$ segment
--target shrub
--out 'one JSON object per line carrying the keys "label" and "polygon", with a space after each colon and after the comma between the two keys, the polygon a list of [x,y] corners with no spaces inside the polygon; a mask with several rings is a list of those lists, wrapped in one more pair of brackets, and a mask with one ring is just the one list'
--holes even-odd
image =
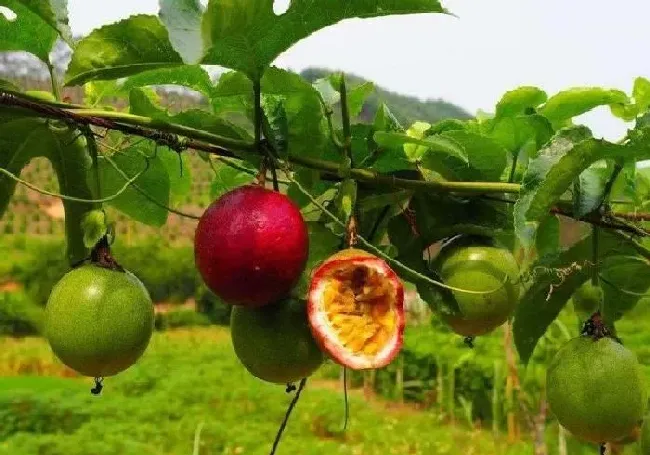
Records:
{"label": "shrub", "polygon": [[32,302],[23,292],[18,293],[0,293],[0,335],[21,336],[33,335],[39,333],[41,327],[43,315],[43,309]]}
{"label": "shrub", "polygon": [[210,325],[211,321],[206,315],[192,310],[175,310],[165,313],[160,313],[156,315],[155,326],[157,330],[164,330],[183,327],[204,326]]}

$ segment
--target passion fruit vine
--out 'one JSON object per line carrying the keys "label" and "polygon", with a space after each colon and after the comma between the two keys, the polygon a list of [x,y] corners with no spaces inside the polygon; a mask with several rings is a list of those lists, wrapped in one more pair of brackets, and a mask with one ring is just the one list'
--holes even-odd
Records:
{"label": "passion fruit vine", "polygon": [[299,279],[306,265],[309,251],[308,229],[299,209],[287,196],[275,191],[268,190],[258,185],[248,185],[230,191],[212,203],[200,219],[195,234],[195,259],[198,270],[209,289],[229,304],[251,307],[258,307],[276,302],[287,296]]}
{"label": "passion fruit vine", "polygon": [[497,245],[491,239],[469,236],[457,236],[444,244],[434,263],[434,268],[445,284],[460,289],[475,292],[471,292],[441,290],[441,295],[445,308],[458,308],[458,312],[440,311],[440,316],[452,329],[455,333],[468,337],[480,336],[489,333],[507,321],[516,307],[520,295],[519,268],[515,258],[509,251]]}
{"label": "passion fruit vine", "polygon": [[44,332],[54,354],[66,365],[82,375],[96,378],[112,376],[129,368],[141,357],[149,343],[154,327],[154,307],[148,292],[138,278],[130,272],[120,268],[115,269],[94,264],[85,264],[67,273],[53,288],[46,306]]}
{"label": "passion fruit vine", "polygon": [[313,273],[308,298],[308,313],[310,326],[315,338],[323,350],[339,364],[355,370],[381,368],[389,364],[399,352],[402,346],[405,322],[404,311],[404,294],[403,285],[399,278],[385,261],[365,251],[357,249],[347,249],[332,256],[323,262]]}
{"label": "passion fruit vine", "polygon": [[548,368],[547,375],[547,394],[549,406],[561,425],[579,439],[598,444],[623,441],[637,432],[646,410],[647,394],[642,373],[636,356],[611,336],[597,313],[584,326],[590,328],[582,335],[570,341],[558,351]]}

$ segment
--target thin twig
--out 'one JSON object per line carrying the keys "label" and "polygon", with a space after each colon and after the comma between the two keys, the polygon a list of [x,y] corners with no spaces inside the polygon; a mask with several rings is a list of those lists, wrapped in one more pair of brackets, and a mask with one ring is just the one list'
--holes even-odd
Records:
{"label": "thin twig", "polygon": [[274,455],[275,454],[289,419],[291,414],[299,399],[302,391],[306,384],[308,378],[304,378],[301,380],[295,395],[292,400],[286,412],[282,422],[274,440],[272,448],[270,455]]}

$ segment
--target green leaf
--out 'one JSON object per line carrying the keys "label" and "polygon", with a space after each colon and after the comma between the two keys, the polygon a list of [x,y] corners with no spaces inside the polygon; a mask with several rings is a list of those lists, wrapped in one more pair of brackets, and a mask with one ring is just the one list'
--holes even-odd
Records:
{"label": "green leaf", "polygon": [[385,103],[381,103],[379,107],[375,116],[374,123],[374,128],[376,131],[395,132],[403,132],[404,129],[398,120]]}
{"label": "green leaf", "polygon": [[87,106],[95,107],[101,104],[107,104],[111,102],[113,98],[124,94],[116,81],[92,81],[85,84],[83,88],[84,92],[84,102]]}
{"label": "green leaf", "polygon": [[404,153],[408,160],[412,162],[416,162],[422,159],[425,154],[430,150],[443,156],[451,156],[467,163],[468,160],[462,147],[452,139],[441,136],[431,136],[424,139],[410,136],[407,134],[393,132],[377,131],[374,135],[374,140],[379,146],[389,148],[404,147]]}
{"label": "green leaf", "polygon": [[[169,206],[170,194],[170,180],[166,167],[160,158],[152,156],[148,158],[150,151],[146,147],[134,146],[123,150],[111,156],[117,167],[130,178],[143,171],[135,183],[140,190],[147,194],[149,198],[136,189],[132,185],[123,193],[108,203],[133,219],[148,225],[160,227],[166,223],[168,216],[168,211],[165,207]],[[110,164],[106,158],[100,157],[99,162],[99,171],[102,193],[102,198],[114,195],[123,187],[126,182],[125,178]],[[89,179],[94,180],[92,172]],[[153,199],[157,204],[148,199]]]}
{"label": "green leaf", "polygon": [[388,205],[402,205],[409,200],[413,195],[412,191],[406,190],[391,191],[382,193],[374,190],[370,195],[365,196],[359,199],[357,204],[359,211],[364,212],[382,208]]}
{"label": "green leaf", "polygon": [[437,0],[356,0],[352,2],[345,0],[332,0],[325,3],[316,3],[311,0],[293,0],[288,10],[282,15],[276,15],[273,10],[274,0],[247,0],[236,2],[224,0],[210,0],[203,22],[203,37],[207,52],[201,63],[219,65],[242,71],[254,79],[261,78],[263,71],[283,52],[302,39],[323,28],[337,23],[344,19],[374,17],[396,14],[441,13],[445,11]]}
{"label": "green leaf", "polygon": [[225,137],[236,139],[251,139],[246,131],[229,122],[206,111],[197,109],[193,109],[182,112],[176,115],[170,115],[159,103],[158,95],[150,89],[146,89],[135,88],[130,91],[129,100],[129,107],[131,113],[170,123],[178,124],[219,135]]}
{"label": "green leaf", "polygon": [[[592,237],[588,235],[571,247],[564,250],[558,255],[544,257],[530,268],[535,278],[522,296],[514,316],[513,332],[514,340],[522,362],[528,362],[539,340],[545,333],[550,324],[555,320],[576,289],[590,277],[592,271],[589,265],[592,252]],[[628,245],[622,244],[619,238],[606,232],[601,232],[599,238],[601,257],[626,257],[630,263],[629,256],[634,254]]]}
{"label": "green leaf", "polygon": [[[213,201],[230,191],[240,186],[253,183],[255,179],[254,175],[234,168],[224,163],[218,161],[214,163],[215,175],[210,188],[210,195]],[[246,166],[243,162],[241,166]],[[253,171],[254,171],[254,168],[249,168]]]}
{"label": "green leaf", "polygon": [[605,168],[592,166],[581,173],[574,183],[573,188],[573,214],[576,218],[580,218],[599,208],[603,201],[604,189],[612,171]]}
{"label": "green leaf", "polygon": [[[508,152],[500,144],[488,137],[467,131],[457,130],[443,132],[439,137],[452,141],[460,146],[463,151],[463,155],[466,159],[458,160],[449,159],[445,162],[441,162],[440,165],[449,169],[459,178],[463,180],[499,181],[502,174],[507,164],[507,160]],[[432,157],[439,160],[438,154]]]}
{"label": "green leaf", "polygon": [[605,295],[605,302],[603,316],[609,322],[614,322],[622,317],[626,312],[631,310],[642,298],[650,302],[650,262],[637,256],[612,256],[604,258],[600,273],[603,288]]}
{"label": "green leaf", "polygon": [[633,90],[633,96],[638,109],[638,113],[645,113],[650,107],[650,81],[646,78],[640,77],[635,80]]}
{"label": "green leaf", "polygon": [[536,158],[531,161],[523,180],[521,195],[515,206],[515,222],[518,238],[527,246],[533,239],[536,228],[540,221],[548,215],[550,210],[565,192],[570,188],[573,181],[586,169],[593,163],[602,159],[613,158],[624,156],[628,153],[625,147],[602,140],[590,138],[590,131],[584,127],[576,127],[560,131],[546,147],[541,150]]}
{"label": "green leaf", "polygon": [[330,78],[326,77],[327,78],[322,78],[315,81],[313,83],[314,88],[318,91],[324,104],[331,107],[339,103],[340,99],[340,94],[334,87],[331,82]]}
{"label": "green leaf", "polygon": [[523,86],[505,93],[496,106],[495,118],[510,117],[518,116],[525,113],[530,109],[534,109],[548,100],[547,93],[537,87]]}
{"label": "green leaf", "polygon": [[39,17],[53,29],[57,32],[65,42],[72,46],[74,43],[71,30],[69,24],[67,6],[67,0],[17,0]]}
{"label": "green leaf", "polygon": [[375,88],[374,84],[371,82],[365,82],[361,84],[349,91],[348,96],[348,107],[349,113],[351,118],[357,117],[361,112],[366,100],[373,92]]}
{"label": "green leaf", "polygon": [[[39,119],[21,118],[0,124],[0,167],[16,175],[35,157],[44,157],[51,161],[59,183],[59,191],[63,194],[83,199],[92,199],[93,195],[86,183],[86,175],[91,164],[91,159],[85,146],[85,140],[75,131],[65,129],[55,129]],[[82,220],[86,212],[96,209],[98,204],[64,201],[67,252],[66,256],[70,264],[75,264],[87,257],[88,251],[83,242]],[[0,175],[0,218],[4,213],[15,190],[16,182],[5,175]]]}
{"label": "green leaf", "polygon": [[[169,177],[171,194],[175,197],[185,196],[190,192],[192,180],[191,177],[191,169],[189,157],[185,154],[181,154],[165,147],[160,147],[157,151],[158,157],[165,167]],[[147,153],[149,155],[154,152],[151,151]]]}
{"label": "green leaf", "polygon": [[146,71],[173,66],[183,65],[182,57],[175,51],[170,42],[167,30],[157,17],[148,15],[135,15],[113,24],[104,26],[95,30],[78,42],[69,65],[66,76],[66,85],[79,85],[92,80],[111,80],[129,76]]}
{"label": "green leaf", "polygon": [[[49,54],[52,49],[58,34],[38,13],[34,11],[22,1],[18,0],[0,0],[0,5],[5,7],[12,11],[17,17],[12,21],[9,20],[0,12],[0,51],[25,51],[37,56],[40,60],[49,65]],[[35,0],[26,3],[32,6],[37,5]]]}
{"label": "green leaf", "polygon": [[289,128],[287,114],[284,103],[285,97],[274,95],[262,95],[262,107],[264,114],[264,126],[265,136],[270,142],[281,159],[286,159],[288,154]]}
{"label": "green leaf", "polygon": [[309,255],[305,269],[299,281],[292,291],[293,296],[302,299],[306,297],[308,292],[311,281],[311,274],[316,267],[330,256],[336,253],[339,247],[341,240],[329,230],[320,223],[312,222],[308,222],[309,242]]}
{"label": "green leaf", "polygon": [[549,99],[539,112],[550,120],[556,126],[563,125],[566,121],[590,111],[598,106],[628,104],[629,100],[627,96],[624,92],[617,90],[610,90],[594,87],[587,87],[583,88],[575,88],[560,92]]}
{"label": "green leaf", "polygon": [[540,115],[521,115],[523,116],[503,117],[495,120],[488,135],[508,150],[514,155],[518,155],[522,148],[532,144],[535,151],[539,149],[549,141],[554,133],[553,125],[544,117]]}
{"label": "green leaf", "polygon": [[85,214],[82,220],[81,226],[83,231],[83,241],[86,248],[92,249],[106,233],[108,228],[105,213],[101,210],[93,210]]}
{"label": "green leaf", "polygon": [[[591,236],[579,241],[573,248],[563,251],[560,255],[542,258],[535,266],[537,273],[536,279],[521,297],[514,316],[513,330],[514,342],[522,362],[527,364],[539,340],[559,314],[573,293],[589,276],[589,271],[584,265],[585,258],[591,257]],[[562,282],[559,278],[556,271],[561,269],[567,270],[567,275]]]}
{"label": "green leaf", "polygon": [[559,250],[560,246],[560,223],[557,216],[549,216],[541,223],[538,229],[536,239],[536,249],[539,257],[551,256],[556,254]]}
{"label": "green leaf", "polygon": [[[294,173],[293,178],[299,183],[320,203],[326,206],[336,197],[337,190],[334,183],[322,180],[318,171],[299,167]],[[319,220],[322,214],[321,210],[305,195],[298,189],[296,184],[292,183],[288,189],[287,194],[301,209],[303,216],[308,221],[315,221]]]}
{"label": "green leaf", "polygon": [[[330,142],[325,130],[324,110],[319,94],[313,86],[296,74],[276,68],[271,68],[265,73],[261,83],[262,94],[284,97],[283,103],[286,114],[289,135],[287,140],[289,153],[293,155],[309,156],[327,159],[323,152],[324,147]],[[212,102],[216,112],[226,99],[231,99],[224,104],[231,106],[235,104],[253,107],[253,89],[252,82],[242,73],[230,73],[222,76],[213,94]]]}
{"label": "green leaf", "polygon": [[159,17],[168,30],[170,40],[174,48],[182,57],[184,62],[189,63],[198,63],[203,55],[203,43],[201,31],[201,26],[204,9],[199,0],[160,0],[160,6]]}
{"label": "green leaf", "polygon": [[209,97],[213,89],[211,80],[207,72],[200,66],[185,65],[176,67],[163,68],[139,73],[130,77],[124,82],[123,88],[129,92],[132,88],[141,87],[163,85],[175,85],[189,88]]}
{"label": "green leaf", "polygon": [[[346,179],[340,183],[336,197],[333,203],[333,211],[337,218],[345,223],[349,220],[353,213],[354,208],[356,204],[357,194],[357,182],[352,179]],[[345,234],[345,229],[331,221],[329,228],[336,234]]]}

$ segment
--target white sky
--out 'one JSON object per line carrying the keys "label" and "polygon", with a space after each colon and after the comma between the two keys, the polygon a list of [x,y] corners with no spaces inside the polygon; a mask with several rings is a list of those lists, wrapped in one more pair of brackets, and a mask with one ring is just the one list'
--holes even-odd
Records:
{"label": "white sky", "polygon": [[[490,111],[503,93],[520,85],[536,85],[552,93],[569,87],[594,85],[620,89],[629,93],[635,76],[650,77],[650,55],[647,50],[650,39],[650,3],[643,0],[569,0],[448,0],[443,4],[459,17],[436,15],[405,16],[364,20],[351,20],[323,30],[304,40],[278,58],[275,65],[299,71],[312,65],[348,71],[374,81],[387,89],[421,98],[442,98],[475,113],[479,109]],[[109,1],[68,0],[71,24],[74,34],[86,34],[96,27],[136,13],[157,13],[158,0],[115,0]],[[624,133],[627,125],[614,119],[605,107],[583,117],[583,122],[593,128],[595,135],[616,139]]]}

